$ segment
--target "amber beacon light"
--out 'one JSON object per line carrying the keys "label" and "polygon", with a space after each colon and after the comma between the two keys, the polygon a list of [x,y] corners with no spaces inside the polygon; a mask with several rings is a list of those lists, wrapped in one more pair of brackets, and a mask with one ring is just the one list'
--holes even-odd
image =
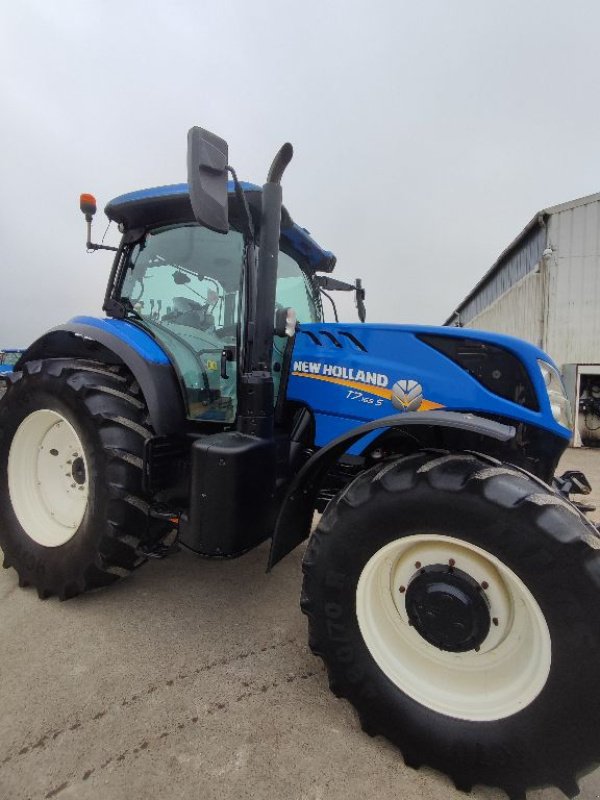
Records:
{"label": "amber beacon light", "polygon": [[92,243],[91,238],[91,226],[93,218],[97,210],[97,204],[94,195],[87,193],[82,193],[80,196],[80,211],[84,214],[87,225],[87,234],[86,249],[90,252],[98,250],[106,250],[117,251],[118,248],[106,245]]}
{"label": "amber beacon light", "polygon": [[91,221],[91,217],[95,214],[97,209],[96,198],[92,194],[86,193],[82,193],[80,196],[80,210],[86,215],[86,220]]}

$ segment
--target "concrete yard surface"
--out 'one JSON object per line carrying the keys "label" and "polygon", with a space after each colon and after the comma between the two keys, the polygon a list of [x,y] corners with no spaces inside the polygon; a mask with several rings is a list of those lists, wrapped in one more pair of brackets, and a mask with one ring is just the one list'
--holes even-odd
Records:
{"label": "concrete yard surface", "polygon": [[[306,623],[298,604],[301,581],[301,547],[266,575],[267,545],[237,560],[207,563],[183,551],[161,562],[152,560],[132,577],[108,589],[61,603],[56,598],[41,602],[32,589],[19,589],[13,569],[0,572],[0,800],[92,800],[151,800],[155,798],[316,800],[465,798],[445,777],[429,769],[407,769],[397,751],[382,738],[368,738],[360,729],[352,707],[330,694],[323,666],[307,649]],[[595,486],[595,499],[600,504],[600,451],[569,451],[560,468],[582,468]],[[599,769],[580,781],[584,800],[600,797]],[[563,796],[556,788],[531,791],[534,800],[556,800]],[[477,786],[472,796],[479,800],[505,797],[500,791]]]}

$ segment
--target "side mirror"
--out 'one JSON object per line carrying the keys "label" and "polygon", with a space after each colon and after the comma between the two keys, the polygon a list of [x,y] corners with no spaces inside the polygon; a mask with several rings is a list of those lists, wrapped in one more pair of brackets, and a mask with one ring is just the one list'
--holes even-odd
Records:
{"label": "side mirror", "polygon": [[209,131],[196,126],[188,131],[187,167],[189,194],[194,215],[198,223],[216,232],[227,233],[229,229],[228,218],[228,196],[227,183],[228,147],[227,142]]}

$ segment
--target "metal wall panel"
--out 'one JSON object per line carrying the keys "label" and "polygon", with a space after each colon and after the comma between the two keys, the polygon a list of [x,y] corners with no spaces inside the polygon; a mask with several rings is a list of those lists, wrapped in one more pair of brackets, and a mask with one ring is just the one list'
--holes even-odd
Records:
{"label": "metal wall panel", "polygon": [[472,326],[472,321],[493,303],[503,296],[529,273],[533,270],[539,261],[546,246],[546,227],[536,224],[513,251],[507,254],[505,260],[499,267],[481,287],[474,296],[465,302],[464,306],[460,307],[460,320],[462,324]]}
{"label": "metal wall panel", "polygon": [[552,214],[549,221],[549,242],[554,252],[548,262],[548,273],[549,277],[545,348],[559,364],[572,363],[600,363],[600,200],[587,203]]}
{"label": "metal wall panel", "polygon": [[494,331],[520,337],[538,346],[542,345],[543,328],[542,324],[543,310],[543,275],[538,272],[530,272],[503,295],[471,320],[466,327]]}

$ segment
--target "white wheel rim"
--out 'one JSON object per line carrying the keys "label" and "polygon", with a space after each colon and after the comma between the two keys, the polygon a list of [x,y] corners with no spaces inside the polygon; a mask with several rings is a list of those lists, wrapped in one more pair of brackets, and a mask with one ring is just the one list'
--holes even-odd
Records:
{"label": "white wheel rim", "polygon": [[[486,551],[463,540],[434,534],[411,536],[391,542],[373,555],[362,571],[356,592],[356,613],[361,634],[374,660],[389,679],[411,698],[437,712],[460,719],[479,721],[500,719],[513,715],[530,704],[542,690],[547,680],[551,662],[551,638],[545,618],[536,600],[522,581],[508,566]],[[489,606],[490,617],[495,620],[478,651],[452,652],[442,650],[426,641],[409,622],[404,601],[408,585],[425,566],[452,563],[486,588],[481,590]]]}
{"label": "white wheel rim", "polygon": [[21,423],[11,443],[8,461],[8,485],[11,504],[18,521],[27,535],[37,543],[46,547],[57,547],[66,543],[76,534],[86,510],[89,493],[88,467],[80,438],[71,424],[60,414],[53,410],[43,409],[29,414]]}

